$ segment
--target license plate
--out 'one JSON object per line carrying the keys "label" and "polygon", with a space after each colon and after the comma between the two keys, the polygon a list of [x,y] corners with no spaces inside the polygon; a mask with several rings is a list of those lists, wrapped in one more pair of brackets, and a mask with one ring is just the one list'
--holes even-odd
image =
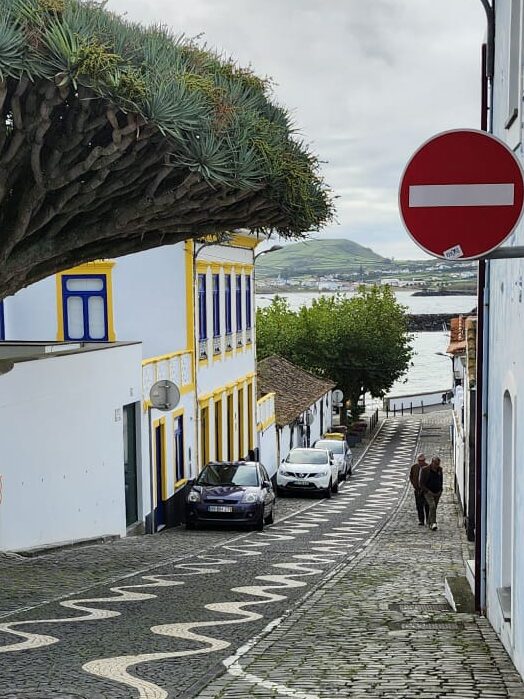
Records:
{"label": "license plate", "polygon": [[310,481],[303,479],[297,479],[299,480],[295,480],[294,483],[296,485],[309,485],[310,483]]}
{"label": "license plate", "polygon": [[213,512],[227,513],[231,513],[233,510],[232,506],[212,505],[208,506],[208,511]]}

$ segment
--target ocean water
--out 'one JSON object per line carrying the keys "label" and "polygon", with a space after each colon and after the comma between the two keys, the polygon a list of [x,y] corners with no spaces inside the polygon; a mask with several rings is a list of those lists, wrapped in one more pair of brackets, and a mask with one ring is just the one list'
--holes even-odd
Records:
{"label": "ocean water", "polygon": [[[435,391],[444,391],[450,389],[452,384],[451,361],[448,357],[439,356],[438,352],[445,353],[449,342],[449,332],[418,332],[413,334],[415,354],[410,367],[404,377],[394,384],[388,395],[404,395]],[[413,297],[411,292],[396,292],[397,299],[408,308],[410,313],[423,314],[456,313],[457,315],[471,312],[476,306],[476,296]],[[319,294],[313,293],[293,293],[279,295],[288,299],[291,307],[295,310],[304,305],[310,305],[314,298],[318,298]],[[265,307],[271,303],[273,295],[261,294],[256,296],[257,307]]]}

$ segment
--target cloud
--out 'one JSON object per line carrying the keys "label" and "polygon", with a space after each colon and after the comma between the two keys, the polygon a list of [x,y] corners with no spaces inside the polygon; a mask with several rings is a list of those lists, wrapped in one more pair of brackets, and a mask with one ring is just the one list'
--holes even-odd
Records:
{"label": "cloud", "polygon": [[192,0],[191,4],[165,0],[109,0],[108,7],[143,23],[158,22],[170,25],[175,32],[193,36],[204,33],[203,40],[246,65],[251,64],[258,74],[271,76],[276,82],[275,98],[292,112],[300,133],[324,162],[323,174],[337,196],[339,226],[327,229],[326,234],[348,237],[362,244],[373,244],[381,255],[395,249],[423,256],[404,231],[397,213],[397,186],[404,167],[412,153],[432,134],[452,128],[479,128],[480,116],[480,48],[485,32],[485,16],[479,0],[371,0],[264,0]]}

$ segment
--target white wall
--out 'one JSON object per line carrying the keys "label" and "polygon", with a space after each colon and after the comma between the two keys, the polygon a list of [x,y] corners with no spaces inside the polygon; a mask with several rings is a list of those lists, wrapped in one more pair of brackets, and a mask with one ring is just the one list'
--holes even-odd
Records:
{"label": "white wall", "polygon": [[188,348],[186,311],[185,243],[178,244],[154,249],[116,259],[113,274],[114,318],[116,339],[120,341],[142,340],[144,357],[152,357]]}
{"label": "white wall", "polygon": [[57,337],[57,313],[56,284],[55,277],[52,276],[30,286],[5,299],[4,304],[5,340],[35,341],[42,340],[50,340],[55,341]]}
{"label": "white wall", "polygon": [[[489,262],[489,327],[488,352],[485,358],[489,373],[487,385],[487,479],[485,486],[487,497],[486,545],[487,567],[486,589],[487,615],[503,642],[520,673],[524,676],[524,548],[519,544],[524,526],[524,436],[523,432],[524,368],[524,260],[508,260]],[[493,124],[494,134],[503,140],[514,150],[519,159],[523,160],[521,124],[520,114],[507,129],[508,103],[515,103],[521,112],[522,98],[521,54],[516,56],[516,65],[520,73],[515,94],[508,96],[508,72],[510,37],[510,10],[513,3],[506,2],[497,4]],[[503,620],[496,588],[511,585],[512,597],[512,622],[508,623]],[[505,246],[524,245],[523,227],[521,223]],[[512,420],[504,410],[504,396],[506,392],[512,407]],[[510,574],[506,574],[505,560],[509,560]],[[521,19],[517,18],[516,28],[521,32]],[[518,44],[522,53],[522,34]],[[507,448],[509,443],[512,447],[510,456]],[[508,525],[508,512],[512,519]]]}
{"label": "white wall", "polygon": [[124,479],[122,406],[141,399],[140,344],[135,344],[17,363],[12,371],[0,377],[0,427],[2,494],[0,506],[0,550],[18,550],[107,535],[126,535]]}

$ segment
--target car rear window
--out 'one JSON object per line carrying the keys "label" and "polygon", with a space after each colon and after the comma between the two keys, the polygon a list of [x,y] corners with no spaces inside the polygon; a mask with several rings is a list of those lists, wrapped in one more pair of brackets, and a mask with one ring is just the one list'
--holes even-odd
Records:
{"label": "car rear window", "polygon": [[199,476],[196,482],[199,485],[222,486],[226,485],[249,486],[259,486],[259,480],[256,465],[252,464],[234,464],[223,463],[219,464],[210,464],[205,467]]}
{"label": "car rear window", "polygon": [[325,449],[330,451],[336,454],[344,454],[344,445],[342,441],[336,440],[321,440],[316,442],[314,446],[317,449]]}
{"label": "car rear window", "polygon": [[328,456],[327,452],[314,449],[294,449],[289,454],[286,460],[286,462],[293,464],[324,464],[328,462]]}

